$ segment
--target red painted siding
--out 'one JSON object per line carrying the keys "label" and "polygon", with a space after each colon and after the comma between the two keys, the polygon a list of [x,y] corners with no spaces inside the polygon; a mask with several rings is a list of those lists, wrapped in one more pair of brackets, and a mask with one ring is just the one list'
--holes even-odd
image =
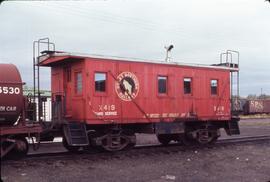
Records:
{"label": "red painted siding", "polygon": [[[67,111],[66,115],[68,119],[85,121],[90,124],[121,123],[136,123],[166,121],[172,121],[176,119],[181,119],[186,120],[194,118],[198,120],[229,120],[231,116],[230,113],[230,70],[209,68],[183,66],[163,64],[154,64],[142,62],[132,62],[93,58],[89,58],[85,57],[84,60],[71,62],[69,63],[65,62],[62,66],[52,67],[52,93],[62,92],[67,97],[66,107]],[[95,92],[95,72],[106,73],[106,92]],[[167,94],[158,94],[158,76],[167,76]],[[82,94],[76,94],[75,90],[76,84],[75,75],[78,71],[82,73]],[[192,91],[191,94],[184,94],[184,78],[191,78],[192,81],[191,86]],[[70,66],[72,77],[71,81],[67,84],[64,78],[64,67]],[[211,95],[211,78],[218,81],[218,95]],[[134,99],[127,101],[124,99],[131,99],[127,92],[129,87],[131,94],[136,95]],[[126,92],[119,92],[119,88],[125,84]],[[122,78],[123,83],[119,87],[119,83],[115,78]]]}

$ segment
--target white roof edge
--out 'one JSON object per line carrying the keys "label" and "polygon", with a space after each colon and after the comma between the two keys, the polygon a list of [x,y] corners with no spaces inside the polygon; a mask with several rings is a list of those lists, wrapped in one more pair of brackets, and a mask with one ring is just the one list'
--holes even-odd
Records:
{"label": "white roof edge", "polygon": [[[234,68],[223,66],[218,66],[201,64],[193,63],[174,62],[169,62],[153,60],[141,59],[137,58],[125,57],[115,56],[111,56],[96,54],[77,53],[69,52],[56,52],[50,55],[51,56],[56,56],[54,57],[61,56],[68,56],[87,57],[93,58],[108,59],[124,61],[136,62],[149,63],[157,64],[174,65],[182,66],[197,67],[206,68],[219,69],[235,71],[239,71],[239,68]],[[40,62],[48,58],[48,54],[40,56]]]}

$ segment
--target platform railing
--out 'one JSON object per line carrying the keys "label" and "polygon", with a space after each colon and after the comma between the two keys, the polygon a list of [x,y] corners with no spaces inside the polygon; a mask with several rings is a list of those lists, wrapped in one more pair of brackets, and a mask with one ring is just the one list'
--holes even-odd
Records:
{"label": "platform railing", "polygon": [[[232,114],[237,113],[237,111],[239,111],[240,106],[238,108],[238,105],[240,105],[240,81],[239,66],[239,61],[240,55],[239,51],[232,50],[228,50],[225,52],[220,54],[220,65],[225,66],[232,68],[238,68],[230,71],[230,90],[231,110]],[[236,61],[235,63],[234,59],[235,55],[237,56]],[[224,58],[225,56],[225,60]]]}
{"label": "platform railing", "polygon": [[41,55],[41,50],[43,45],[43,49],[50,51],[50,50],[54,51],[55,49],[55,44],[50,42],[49,38],[42,38],[38,40],[33,42],[33,95],[35,102],[37,97],[37,102],[38,108],[36,113],[37,113],[36,121],[41,122],[43,117],[42,103],[41,99],[40,86],[40,71],[39,62],[39,58]]}

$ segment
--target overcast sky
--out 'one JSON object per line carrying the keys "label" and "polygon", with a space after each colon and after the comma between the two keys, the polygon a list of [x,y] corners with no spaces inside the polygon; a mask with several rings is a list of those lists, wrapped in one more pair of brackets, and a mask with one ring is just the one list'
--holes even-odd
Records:
{"label": "overcast sky", "polygon": [[[142,58],[153,60],[165,60],[165,45],[173,44],[172,57],[175,62],[210,64],[219,63],[219,54],[229,49],[240,51],[240,93],[244,96],[250,94],[260,94],[262,87],[263,93],[270,94],[270,3],[260,0],[206,0],[202,1],[196,0],[172,0],[168,1],[162,0],[111,0],[93,1],[52,1],[44,2],[22,1],[4,1],[0,6],[0,62],[16,64],[20,70],[23,79],[30,87],[32,83],[32,42],[40,38],[49,37],[56,45],[57,50],[94,54],[112,55],[116,56]],[[43,79],[42,87],[50,88],[50,81],[46,75]],[[43,70],[44,74],[48,74],[48,70]]]}

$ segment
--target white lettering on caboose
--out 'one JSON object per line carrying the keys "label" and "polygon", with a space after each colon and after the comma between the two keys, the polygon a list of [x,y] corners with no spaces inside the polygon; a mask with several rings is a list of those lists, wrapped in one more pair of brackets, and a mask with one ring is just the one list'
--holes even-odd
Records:
{"label": "white lettering on caboose", "polygon": [[104,105],[98,105],[98,110],[100,111],[96,112],[94,110],[95,115],[98,116],[117,116],[116,106],[113,104],[106,104]]}
{"label": "white lettering on caboose", "polygon": [[217,115],[224,115],[225,109],[225,107],[223,106],[214,106],[214,111],[216,114]]}

